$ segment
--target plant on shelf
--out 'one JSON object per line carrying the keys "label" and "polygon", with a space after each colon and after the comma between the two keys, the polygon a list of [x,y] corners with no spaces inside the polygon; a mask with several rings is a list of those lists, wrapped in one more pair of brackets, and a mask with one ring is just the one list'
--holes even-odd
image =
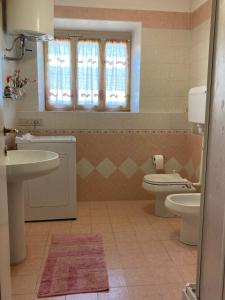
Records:
{"label": "plant on shelf", "polygon": [[23,99],[24,95],[25,95],[25,91],[24,87],[29,83],[37,82],[34,80],[30,80],[30,79],[26,77],[21,79],[20,70],[15,70],[13,74],[6,77],[6,85],[4,89],[4,97],[10,98],[14,100],[19,100]]}

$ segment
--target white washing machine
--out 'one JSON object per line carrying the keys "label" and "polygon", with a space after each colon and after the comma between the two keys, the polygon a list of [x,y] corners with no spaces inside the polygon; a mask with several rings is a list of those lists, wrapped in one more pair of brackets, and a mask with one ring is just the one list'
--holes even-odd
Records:
{"label": "white washing machine", "polygon": [[77,215],[77,205],[76,170],[76,138],[72,136],[33,136],[28,134],[21,137],[17,137],[16,140],[18,150],[28,149],[39,150],[46,150],[53,151],[59,154],[60,160],[60,165],[58,169],[47,175],[24,182],[25,218],[26,221],[56,220],[63,219],[76,219]]}

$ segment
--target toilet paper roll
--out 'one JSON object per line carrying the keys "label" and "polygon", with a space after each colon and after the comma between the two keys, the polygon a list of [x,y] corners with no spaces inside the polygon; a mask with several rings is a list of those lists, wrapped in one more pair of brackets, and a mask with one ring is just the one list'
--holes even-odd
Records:
{"label": "toilet paper roll", "polygon": [[162,155],[153,155],[152,159],[153,163],[153,164],[155,167],[156,171],[163,170],[164,170],[164,156]]}

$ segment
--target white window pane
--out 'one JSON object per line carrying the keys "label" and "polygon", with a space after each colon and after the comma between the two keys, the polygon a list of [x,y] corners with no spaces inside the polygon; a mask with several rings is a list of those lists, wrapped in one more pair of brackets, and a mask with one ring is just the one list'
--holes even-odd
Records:
{"label": "white window pane", "polygon": [[99,105],[99,84],[100,80],[99,57],[99,43],[96,41],[86,40],[88,41],[79,41],[77,47],[77,83],[78,105],[87,106],[92,106]]}
{"label": "white window pane", "polygon": [[106,106],[110,107],[127,106],[128,90],[128,81],[129,77],[128,70],[129,72],[128,65],[128,54],[127,43],[125,42],[107,41],[105,49],[105,74],[106,96]]}
{"label": "white window pane", "polygon": [[71,54],[70,41],[64,40],[56,40],[48,43],[48,67],[47,71],[48,83],[48,100],[49,104],[57,107],[64,106],[72,104],[71,85]]}

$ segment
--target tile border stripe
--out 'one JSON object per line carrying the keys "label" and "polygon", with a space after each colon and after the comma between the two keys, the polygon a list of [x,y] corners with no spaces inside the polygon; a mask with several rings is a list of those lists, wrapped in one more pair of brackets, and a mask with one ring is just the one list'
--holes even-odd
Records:
{"label": "tile border stripe", "polygon": [[211,12],[211,0],[207,0],[206,2],[199,7],[193,12],[177,12],[163,11],[145,10],[123,9],[100,8],[88,7],[64,6],[56,5],[54,15],[59,18],[72,18],[81,19],[102,20],[125,21],[141,22],[144,28],[156,28],[188,30],[192,29],[196,27],[205,21],[210,18]]}

